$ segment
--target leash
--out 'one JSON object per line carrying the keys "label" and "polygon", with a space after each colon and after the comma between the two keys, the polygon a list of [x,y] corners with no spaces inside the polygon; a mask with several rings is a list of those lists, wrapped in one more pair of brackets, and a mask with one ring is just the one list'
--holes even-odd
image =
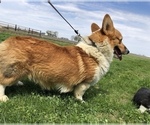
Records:
{"label": "leash", "polygon": [[84,38],[79,34],[78,30],[75,29],[64,17],[55,7],[50,1],[51,0],[48,0],[48,2],[57,13],[62,17],[69,26],[73,29],[76,34],[86,42]]}
{"label": "leash", "polygon": [[[57,13],[61,16],[65,21],[74,31],[80,38],[84,40],[85,44],[86,42],[86,40],[79,34],[78,30],[75,29],[64,17],[65,16],[62,16],[62,15],[55,7],[50,1],[51,0],[48,0],[48,2]],[[95,41],[94,43],[91,39],[90,41],[92,42],[92,46],[96,47]],[[79,41],[78,40],[78,42],[79,42]]]}

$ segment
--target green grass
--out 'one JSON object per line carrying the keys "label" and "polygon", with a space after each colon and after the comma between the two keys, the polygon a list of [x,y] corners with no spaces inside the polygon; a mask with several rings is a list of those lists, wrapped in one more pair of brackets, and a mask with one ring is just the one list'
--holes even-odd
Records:
{"label": "green grass", "polygon": [[121,61],[114,59],[109,71],[96,85],[92,87],[85,93],[84,97],[85,103],[81,103],[75,100],[72,93],[64,94],[60,94],[54,91],[46,91],[42,90],[39,86],[32,83],[24,79],[25,85],[23,86],[11,86],[6,89],[6,93],[10,99],[7,103],[0,103],[0,123],[150,123],[150,115],[146,112],[143,114],[140,113],[132,103],[132,99],[135,92],[141,87],[150,87],[150,71],[149,73],[150,65],[150,58],[143,57],[131,55],[123,56],[123,60]]}
{"label": "green grass", "polygon": [[12,35],[9,33],[0,33],[0,42],[4,41],[6,39]]}

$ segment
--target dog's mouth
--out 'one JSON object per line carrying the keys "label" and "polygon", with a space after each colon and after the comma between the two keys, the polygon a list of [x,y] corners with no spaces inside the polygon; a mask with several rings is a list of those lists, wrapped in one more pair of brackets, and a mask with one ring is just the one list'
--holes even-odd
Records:
{"label": "dog's mouth", "polygon": [[119,59],[120,60],[122,60],[122,54],[119,48],[116,46],[114,49],[114,51],[115,57]]}

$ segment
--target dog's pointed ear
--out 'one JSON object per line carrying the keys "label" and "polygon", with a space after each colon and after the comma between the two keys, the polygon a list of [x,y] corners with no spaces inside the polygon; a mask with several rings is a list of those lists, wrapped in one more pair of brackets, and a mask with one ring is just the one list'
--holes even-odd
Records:
{"label": "dog's pointed ear", "polygon": [[94,32],[97,30],[101,29],[100,28],[96,23],[92,23],[91,26],[91,31]]}
{"label": "dog's pointed ear", "polygon": [[112,19],[110,17],[107,13],[104,17],[102,25],[102,31],[107,35],[112,35],[113,34],[115,30]]}

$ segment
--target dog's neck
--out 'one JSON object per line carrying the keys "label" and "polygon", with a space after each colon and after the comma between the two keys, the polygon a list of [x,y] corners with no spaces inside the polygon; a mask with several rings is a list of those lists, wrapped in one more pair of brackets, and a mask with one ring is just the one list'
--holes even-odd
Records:
{"label": "dog's neck", "polygon": [[96,47],[95,42],[93,42],[93,41],[88,38],[90,37],[86,37],[82,38],[82,41],[79,41],[89,45],[93,47]]}
{"label": "dog's neck", "polygon": [[108,41],[108,39],[106,39],[101,43],[95,43],[96,46],[99,51],[105,56],[109,63],[111,63],[114,55],[114,51]]}
{"label": "dog's neck", "polygon": [[[84,49],[83,45],[80,44],[84,44],[94,49],[103,54],[109,63],[111,63],[113,58],[114,53],[113,55],[114,50],[111,48],[110,44],[109,44],[107,39],[101,43],[97,43],[89,39],[89,37],[84,37],[82,41],[81,41],[76,45],[78,46],[85,50],[87,49]],[[89,54],[91,53],[87,52],[85,52]]]}

